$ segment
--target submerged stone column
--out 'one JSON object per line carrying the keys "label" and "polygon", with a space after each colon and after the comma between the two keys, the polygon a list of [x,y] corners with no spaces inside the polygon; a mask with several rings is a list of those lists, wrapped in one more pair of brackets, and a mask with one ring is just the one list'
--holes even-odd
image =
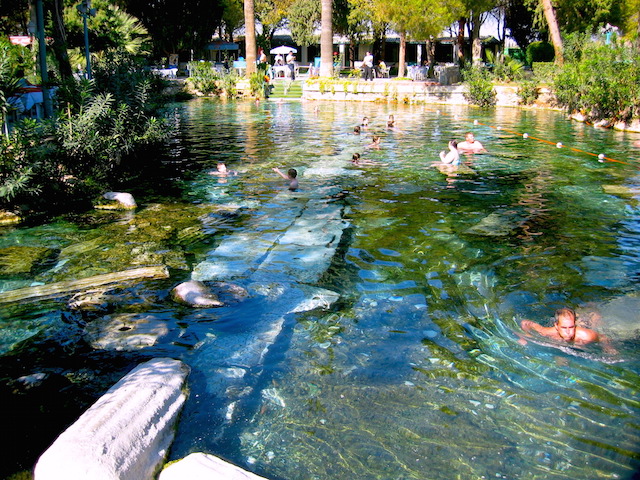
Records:
{"label": "submerged stone column", "polygon": [[157,358],[138,366],[111,388],[72,425],[58,437],[51,447],[41,456],[36,465],[34,479],[42,480],[151,480],[163,462],[174,436],[174,424],[186,399],[182,388],[190,368],[178,360],[167,358]]}

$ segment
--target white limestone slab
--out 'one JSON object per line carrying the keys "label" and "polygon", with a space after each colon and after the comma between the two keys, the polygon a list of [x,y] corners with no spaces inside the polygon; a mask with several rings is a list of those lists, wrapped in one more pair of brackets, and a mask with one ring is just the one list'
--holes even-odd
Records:
{"label": "white limestone slab", "polygon": [[174,437],[174,424],[186,398],[182,388],[190,368],[180,361],[168,358],[156,358],[135,368],[112,387],[72,425],[58,437],[49,449],[41,456],[36,465],[34,480],[151,480],[161,465]]}
{"label": "white limestone slab", "polygon": [[164,469],[159,476],[157,480],[264,480],[264,478],[240,468],[213,455],[201,453],[193,453],[181,460],[171,464]]}

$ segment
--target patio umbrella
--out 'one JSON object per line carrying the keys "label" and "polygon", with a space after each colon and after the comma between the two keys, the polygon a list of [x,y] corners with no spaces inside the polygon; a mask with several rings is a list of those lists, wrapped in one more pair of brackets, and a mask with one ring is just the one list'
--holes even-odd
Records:
{"label": "patio umbrella", "polygon": [[287,54],[290,52],[297,53],[297,49],[296,49],[292,47],[286,46],[282,45],[284,46],[279,46],[272,49],[270,51],[271,54],[280,54],[282,55]]}

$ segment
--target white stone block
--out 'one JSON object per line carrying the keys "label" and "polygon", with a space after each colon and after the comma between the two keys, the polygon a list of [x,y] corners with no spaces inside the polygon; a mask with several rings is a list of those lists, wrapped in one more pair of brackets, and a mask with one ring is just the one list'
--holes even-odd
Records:
{"label": "white stone block", "polygon": [[174,424],[186,398],[182,388],[190,368],[178,360],[167,358],[157,358],[138,366],[113,386],[73,424],[59,436],[49,449],[40,457],[35,468],[35,480],[151,480],[163,462],[174,435]]}
{"label": "white stone block", "polygon": [[201,453],[193,453],[181,460],[170,465],[163,470],[157,480],[263,480],[265,478],[244,470],[213,455]]}

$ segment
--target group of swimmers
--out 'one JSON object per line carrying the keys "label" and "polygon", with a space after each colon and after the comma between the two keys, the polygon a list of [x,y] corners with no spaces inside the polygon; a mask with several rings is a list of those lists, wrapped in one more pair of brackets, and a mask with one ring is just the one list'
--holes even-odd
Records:
{"label": "group of swimmers", "polygon": [[[552,326],[546,327],[529,320],[522,320],[520,326],[524,334],[519,336],[519,342],[524,345],[528,342],[524,337],[530,338],[532,333],[559,343],[580,346],[596,342],[601,342],[605,353],[617,353],[610,343],[608,338],[585,326],[583,321],[578,324],[579,320],[574,310],[567,308],[561,308],[555,312],[555,321]],[[464,141],[459,143],[452,139],[448,144],[449,152],[440,151],[440,166],[446,168],[456,168],[460,163],[460,154],[479,154],[487,152],[482,143],[476,140],[472,132],[466,132]],[[286,173],[274,166],[273,171],[287,181],[289,190],[294,191],[298,189],[299,184],[297,176],[297,170],[293,168],[288,169]],[[361,153],[353,153],[351,162],[355,166],[386,166],[386,164],[362,158]],[[237,175],[236,171],[228,170],[224,162],[218,162],[216,170],[209,173],[220,178],[224,178],[231,175]],[[354,129],[354,133],[358,134],[369,125],[368,117],[364,116],[361,124]],[[374,135],[372,143],[366,147],[380,149],[380,135]],[[390,115],[387,121],[387,129],[396,129],[394,116]]]}

